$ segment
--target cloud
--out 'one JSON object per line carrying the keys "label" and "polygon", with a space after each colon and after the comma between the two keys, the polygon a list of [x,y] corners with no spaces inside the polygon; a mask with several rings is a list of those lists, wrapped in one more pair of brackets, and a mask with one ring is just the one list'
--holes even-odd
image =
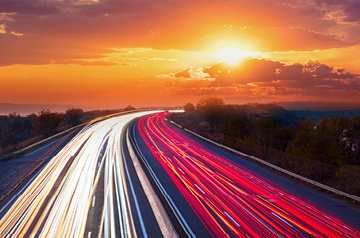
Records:
{"label": "cloud", "polygon": [[344,19],[345,21],[350,22],[354,22],[359,24],[360,22],[360,13],[359,15],[360,9],[360,2],[358,1],[351,1],[348,5],[344,7],[344,11],[346,16]]}
{"label": "cloud", "polygon": [[[286,1],[247,1],[243,0],[235,1],[188,1],[146,0],[130,1],[108,0],[104,1],[82,0],[3,0],[0,6],[0,24],[6,24],[6,30],[16,36],[23,36],[21,40],[17,39],[17,47],[13,47],[14,42],[5,38],[0,38],[0,47],[4,48],[7,54],[16,55],[16,57],[4,59],[2,65],[18,63],[36,64],[50,62],[52,58],[68,59],[69,64],[90,54],[100,58],[111,48],[139,48],[190,50],[194,51],[207,50],[217,44],[221,47],[228,42],[237,44],[242,47],[250,50],[269,51],[285,51],[292,50],[299,51],[347,47],[356,43],[359,38],[359,31],[351,31],[347,28],[333,29],[334,25],[339,27],[335,22],[323,19],[324,13],[339,9],[344,14],[344,19],[356,21],[358,5],[355,1],[327,1],[326,9],[321,8],[325,3],[308,1],[304,7],[303,1],[290,0]],[[167,58],[153,56],[148,60],[167,60]],[[44,52],[46,48],[47,54],[30,54],[30,51]],[[61,52],[59,45],[66,49]],[[65,52],[69,53],[67,57],[63,56]]]}
{"label": "cloud", "polygon": [[171,73],[158,75],[155,77],[171,80],[175,80],[175,82],[177,82],[181,80],[194,81],[213,81],[214,79],[210,77],[211,76],[202,69],[204,68],[198,68],[194,69],[191,67],[187,67],[175,73]]}
{"label": "cloud", "polygon": [[215,83],[223,85],[258,83],[263,83],[272,82],[276,80],[285,81],[299,81],[304,79],[308,79],[314,81],[324,81],[328,82],[332,80],[352,80],[360,77],[358,74],[352,73],[345,69],[339,68],[335,68],[317,61],[309,61],[305,64],[296,63],[290,64],[286,64],[282,62],[270,60],[253,58],[250,58],[245,60],[235,67],[222,62],[217,63],[207,67],[194,70],[190,67],[171,75],[176,77],[191,78],[192,76],[190,72],[202,70],[203,76],[215,79]]}
{"label": "cloud", "polygon": [[0,21],[14,21],[13,16],[16,14],[14,13],[10,13],[0,12]]}
{"label": "cloud", "polygon": [[360,17],[359,13],[360,9],[360,2],[356,0],[316,0],[315,2],[319,5],[326,9],[325,18],[328,20],[334,20],[338,23],[343,24],[356,24],[356,25],[360,24]]}
{"label": "cloud", "polygon": [[347,47],[355,43],[344,39],[342,35],[330,34],[324,33],[317,31],[306,29],[301,27],[297,27],[289,26],[289,27],[255,28],[257,29],[248,30],[248,35],[252,36],[253,40],[261,41],[264,49],[270,51],[288,51],[293,50],[298,51],[321,50],[325,49]]}
{"label": "cloud", "polygon": [[[142,59],[138,59],[138,60],[145,61],[173,61],[171,62],[177,61],[177,59],[171,58],[154,57],[151,58],[145,57],[140,58]],[[133,60],[137,60],[137,59],[133,58]]]}
{"label": "cloud", "polygon": [[9,33],[15,36],[22,36],[25,34],[17,32],[13,31],[12,31]]}
{"label": "cloud", "polygon": [[265,81],[269,81],[274,80],[277,69],[281,67],[283,64],[277,61],[273,61],[269,60],[252,58],[243,61],[236,67],[232,67],[225,63],[217,63],[211,66],[204,69],[204,73],[208,73],[210,77],[216,78],[216,82],[220,84],[231,84],[242,83],[244,84],[254,82]]}
{"label": "cloud", "polygon": [[0,34],[6,34],[6,25],[5,24],[1,24],[0,27]]}
{"label": "cloud", "polygon": [[[340,98],[347,94],[360,96],[360,75],[341,68],[336,68],[322,63],[318,61],[309,61],[305,64],[296,63],[290,64],[286,64],[281,62],[261,59],[249,59],[244,61],[236,67],[232,67],[224,63],[218,63],[202,69],[203,73],[214,79],[213,81],[205,81],[201,83],[198,81],[189,81],[185,84],[181,81],[175,82],[177,86],[172,89],[174,94],[195,95],[196,91],[200,95],[214,95],[231,98],[241,97],[243,96],[252,100],[259,99],[266,100],[279,98],[293,98],[293,100],[299,100],[299,98],[314,97],[324,100],[331,98]],[[188,68],[175,74],[182,78],[186,77],[191,78],[189,73],[190,69]]]}
{"label": "cloud", "polygon": [[25,34],[17,32],[13,31],[8,32],[7,29],[7,28],[6,24],[0,24],[0,34],[10,34],[16,36],[22,36]]}
{"label": "cloud", "polygon": [[191,70],[191,67],[189,67],[185,69],[174,74],[174,77],[179,78],[191,78],[191,75],[189,71]]}
{"label": "cloud", "polygon": [[5,13],[16,13],[20,14],[41,15],[47,15],[56,13],[60,10],[57,8],[57,4],[55,4],[51,1],[29,0],[2,0],[0,7],[0,12]]}

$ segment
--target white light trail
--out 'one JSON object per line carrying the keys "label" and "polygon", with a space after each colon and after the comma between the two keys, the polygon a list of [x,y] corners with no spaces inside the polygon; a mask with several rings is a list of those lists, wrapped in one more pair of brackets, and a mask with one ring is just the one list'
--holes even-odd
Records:
{"label": "white light trail", "polygon": [[[157,111],[147,111],[128,114],[115,117],[89,125],[79,132],[41,171],[20,195],[0,221],[0,234],[17,235],[22,237],[35,235],[42,237],[84,237],[87,218],[89,210],[94,203],[93,199],[94,192],[97,187],[101,171],[104,171],[104,203],[100,234],[104,234],[105,237],[128,237],[132,235],[133,224],[123,160],[121,151],[122,145],[120,138],[126,124],[133,119]],[[117,218],[120,227],[115,227]],[[106,145],[105,153],[101,152]]]}

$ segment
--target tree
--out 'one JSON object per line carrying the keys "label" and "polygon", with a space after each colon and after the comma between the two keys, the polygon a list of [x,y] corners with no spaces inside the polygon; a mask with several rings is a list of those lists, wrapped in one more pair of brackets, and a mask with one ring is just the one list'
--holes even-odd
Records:
{"label": "tree", "polygon": [[126,111],[131,111],[136,109],[136,108],[130,105],[129,105],[123,109]]}
{"label": "tree", "polygon": [[307,157],[308,156],[307,151],[308,141],[310,141],[311,135],[312,132],[315,126],[314,122],[310,120],[305,120],[300,123],[294,131],[294,136],[291,145],[291,153],[294,155]]}
{"label": "tree", "polygon": [[313,138],[310,142],[312,142],[309,147],[310,149],[309,151],[311,156],[322,162],[328,163],[339,166],[337,165],[343,164],[346,160],[345,152],[343,144],[341,141],[342,128],[341,130],[336,126],[337,118],[322,118],[319,122],[316,128],[314,129]]}
{"label": "tree", "polygon": [[198,101],[196,108],[199,112],[209,124],[211,129],[211,133],[218,129],[220,121],[221,121],[224,111],[224,102],[221,98],[213,97],[207,97],[200,99],[199,102]]}
{"label": "tree", "polygon": [[270,148],[271,141],[274,135],[276,125],[275,119],[271,117],[265,117],[258,119],[255,123],[255,140],[260,144],[262,148],[263,156],[264,160],[266,160],[268,151],[269,146]]}
{"label": "tree", "polygon": [[352,145],[350,149],[352,152],[353,162],[358,165],[360,165],[360,117],[358,117],[352,119],[352,131],[349,133],[351,133],[352,141]]}
{"label": "tree", "polygon": [[250,135],[253,126],[252,123],[251,119],[245,115],[241,115],[240,114],[232,116],[229,120],[228,120],[224,129],[224,134],[226,134],[230,136],[237,137],[241,139],[245,139],[246,136]]}
{"label": "tree", "polygon": [[65,121],[68,123],[72,126],[73,126],[77,125],[81,123],[81,119],[84,113],[82,109],[74,108],[70,108],[66,110],[65,117]]}
{"label": "tree", "polygon": [[184,111],[187,112],[193,112],[195,110],[195,106],[191,103],[188,103],[184,105]]}
{"label": "tree", "polygon": [[339,135],[339,140],[341,141],[345,151],[347,155],[347,161],[345,161],[349,164],[355,164],[360,165],[360,118],[358,117],[356,118],[338,118],[336,122],[336,127]]}
{"label": "tree", "polygon": [[35,132],[44,136],[50,136],[56,133],[57,132],[57,128],[61,121],[62,121],[62,117],[60,114],[51,112],[50,110],[42,110],[37,118],[35,122]]}
{"label": "tree", "polygon": [[339,166],[339,165],[343,164],[346,160],[345,152],[343,144],[341,140],[340,131],[336,126],[336,119],[332,118],[322,118],[316,126],[310,121],[303,122],[301,126],[296,130],[292,143],[291,147],[291,152],[296,155],[302,156],[325,163]]}

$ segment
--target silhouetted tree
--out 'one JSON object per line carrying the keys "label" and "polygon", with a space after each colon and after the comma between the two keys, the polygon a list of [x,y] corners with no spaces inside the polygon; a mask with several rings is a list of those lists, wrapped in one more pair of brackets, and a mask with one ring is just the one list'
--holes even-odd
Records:
{"label": "silhouetted tree", "polygon": [[35,132],[44,136],[49,136],[54,134],[57,132],[57,128],[60,123],[62,119],[62,117],[60,114],[52,112],[49,110],[44,110],[40,112],[38,117],[35,122]]}
{"label": "silhouetted tree", "polygon": [[337,118],[324,118],[320,120],[317,126],[313,131],[313,138],[309,142],[312,144],[309,144],[309,152],[311,157],[315,158],[320,161],[323,162],[335,165],[339,165],[344,163],[346,159],[345,158],[345,153],[343,145],[341,142],[341,131],[337,129],[336,124]]}
{"label": "silhouetted tree", "polygon": [[136,108],[130,105],[129,105],[123,109],[126,111],[131,111],[136,109]]}
{"label": "silhouetted tree", "polygon": [[274,132],[274,134],[271,143],[271,147],[277,150],[279,150],[283,152],[286,152],[290,145],[293,137],[293,131],[289,128],[285,126],[281,126],[281,124]]}
{"label": "silhouetted tree", "polygon": [[300,123],[295,130],[293,139],[291,145],[291,153],[298,156],[302,156],[306,157],[307,155],[307,141],[309,141],[311,137],[311,133],[315,126],[314,122],[310,120],[306,120],[301,122]]}
{"label": "silhouetted tree", "polygon": [[191,103],[188,103],[184,105],[184,111],[187,112],[193,112],[195,110],[195,106]]}
{"label": "silhouetted tree", "polygon": [[77,125],[81,123],[81,119],[84,113],[82,109],[74,108],[70,108],[66,110],[65,115],[65,119],[66,123],[71,124],[69,125],[73,126]]}
{"label": "silhouetted tree", "polygon": [[337,119],[337,122],[336,127],[339,132],[339,138],[343,145],[347,155],[347,163],[360,165],[360,119],[359,117],[351,119],[349,118],[341,118]]}
{"label": "silhouetted tree", "polygon": [[336,126],[336,118],[322,118],[316,126],[310,121],[304,122],[297,130],[295,134],[292,142],[291,151],[294,154],[305,157],[322,162],[334,165],[338,165],[343,164],[346,160],[345,152],[343,144],[341,141],[341,131]]}
{"label": "silhouetted tree", "polygon": [[17,141],[16,143],[16,140],[14,136],[14,133],[9,129],[8,129],[2,132],[1,148],[2,147],[6,147],[10,145],[16,145]]}
{"label": "silhouetted tree", "polygon": [[224,133],[231,136],[236,137],[243,139],[247,136],[249,136],[251,131],[253,127],[253,124],[251,119],[245,115],[241,115],[237,114],[239,115],[235,115],[228,120],[224,129]]}
{"label": "silhouetted tree", "polygon": [[269,147],[270,147],[271,141],[274,135],[276,124],[275,119],[271,117],[264,117],[257,120],[256,119],[255,126],[255,140],[261,145],[263,154],[263,158],[266,160]]}
{"label": "silhouetted tree", "polygon": [[207,97],[200,99],[199,102],[198,101],[196,108],[199,112],[209,124],[211,129],[211,132],[213,132],[218,128],[224,112],[224,102],[221,98],[213,97]]}

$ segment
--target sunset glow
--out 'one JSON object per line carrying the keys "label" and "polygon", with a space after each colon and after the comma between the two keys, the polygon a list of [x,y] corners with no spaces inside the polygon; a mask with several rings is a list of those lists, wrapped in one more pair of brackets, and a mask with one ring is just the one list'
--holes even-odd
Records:
{"label": "sunset glow", "polygon": [[360,6],[357,1],[279,1],[275,0],[265,1],[194,1],[190,2],[176,1],[87,1],[83,0],[61,1],[20,0],[3,2],[0,6],[0,103],[68,104],[88,108],[119,108],[130,104],[136,107],[157,106],[182,106],[188,102],[195,103],[205,95],[221,97],[227,103],[238,104],[250,102],[302,101],[360,101],[360,45],[359,40],[360,18],[358,12]]}
{"label": "sunset glow", "polygon": [[236,65],[241,60],[251,56],[255,56],[256,54],[253,52],[244,51],[233,48],[228,48],[214,53],[215,58],[221,61],[224,61],[230,65]]}

